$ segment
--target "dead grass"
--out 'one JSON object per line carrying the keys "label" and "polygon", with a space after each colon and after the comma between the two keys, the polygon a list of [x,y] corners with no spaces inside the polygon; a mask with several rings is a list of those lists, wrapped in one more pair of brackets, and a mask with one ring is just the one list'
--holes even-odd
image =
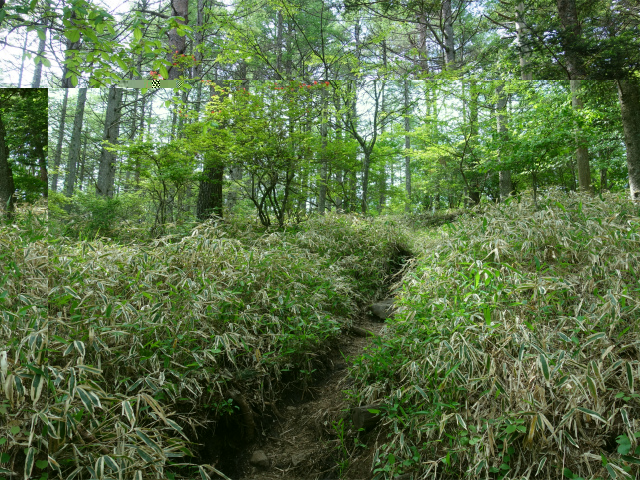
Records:
{"label": "dead grass", "polygon": [[377,452],[376,479],[403,472],[414,472],[425,478],[560,478],[564,474],[569,478],[631,478],[639,472],[640,396],[635,392],[640,376],[638,306],[640,302],[639,269],[640,220],[637,209],[622,195],[606,194],[603,198],[549,192],[539,200],[538,210],[526,198],[506,205],[487,205],[439,229],[440,238],[422,250],[414,269],[406,274],[399,294],[405,311],[395,319],[372,358],[363,360],[356,369],[358,403],[368,404],[383,400],[388,404],[386,426],[387,440]]}

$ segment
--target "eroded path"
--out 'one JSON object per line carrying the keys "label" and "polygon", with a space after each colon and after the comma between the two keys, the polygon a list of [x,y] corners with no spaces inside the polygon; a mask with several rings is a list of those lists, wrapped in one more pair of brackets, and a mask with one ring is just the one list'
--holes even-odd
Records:
{"label": "eroded path", "polygon": [[[348,368],[372,341],[372,336],[365,337],[352,331],[341,336],[337,347],[328,359],[328,370],[324,376],[305,390],[297,392],[277,404],[278,418],[238,460],[238,467],[242,474],[238,477],[229,477],[233,480],[260,480],[283,479],[304,480],[335,479],[368,480],[371,476],[371,467],[373,448],[359,448],[358,453],[345,462],[346,454],[340,453],[341,419],[348,425],[347,400],[344,391],[350,387]],[[381,321],[374,321],[373,317],[361,319],[353,325],[379,335],[385,324]],[[353,452],[353,439],[348,438],[348,449]]]}

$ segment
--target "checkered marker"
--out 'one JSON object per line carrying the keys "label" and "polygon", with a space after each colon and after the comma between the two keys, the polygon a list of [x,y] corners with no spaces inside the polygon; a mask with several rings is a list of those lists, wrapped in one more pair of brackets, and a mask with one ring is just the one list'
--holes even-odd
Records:
{"label": "checkered marker", "polygon": [[178,79],[177,78],[176,84],[176,88],[181,88],[183,83],[182,80]]}
{"label": "checkered marker", "polygon": [[160,88],[160,80],[154,79],[151,83],[151,88]]}

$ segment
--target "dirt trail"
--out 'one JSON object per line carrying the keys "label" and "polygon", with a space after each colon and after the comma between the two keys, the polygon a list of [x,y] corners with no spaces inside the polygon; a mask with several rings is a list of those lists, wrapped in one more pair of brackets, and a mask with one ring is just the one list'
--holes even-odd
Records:
{"label": "dirt trail", "polygon": [[[303,392],[298,393],[278,403],[279,419],[240,457],[237,465],[243,474],[231,480],[266,480],[279,479],[302,480],[321,480],[336,479],[367,480],[371,478],[371,465],[373,448],[360,448],[360,455],[356,458],[351,458],[347,467],[340,468],[339,437],[332,423],[348,415],[343,411],[347,405],[344,391],[350,387],[348,368],[371,342],[372,338],[359,336],[352,333],[340,336],[338,347],[329,358],[329,369],[325,375]],[[385,323],[364,318],[354,324],[378,335]],[[353,451],[353,440],[348,438],[348,448]],[[346,417],[344,423],[350,423]]]}

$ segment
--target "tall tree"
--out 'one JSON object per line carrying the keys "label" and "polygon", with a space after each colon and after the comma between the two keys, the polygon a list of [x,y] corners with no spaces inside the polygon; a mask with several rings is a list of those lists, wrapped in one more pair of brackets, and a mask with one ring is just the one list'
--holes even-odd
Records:
{"label": "tall tree", "polygon": [[[111,86],[108,92],[106,114],[104,128],[103,141],[111,145],[116,145],[118,141],[121,111],[121,105],[123,89]],[[96,184],[96,194],[108,197],[112,197],[114,192],[114,184],[116,165],[116,153],[106,148],[107,145],[103,145],[99,165],[98,178]]]}
{"label": "tall tree", "polygon": [[507,101],[507,97],[504,91],[504,83],[500,82],[496,88],[497,99],[496,108],[496,112],[497,130],[500,143],[499,162],[500,162],[499,181],[500,201],[504,202],[509,195],[511,195],[513,189],[511,177],[511,172],[508,168],[504,168],[503,165],[505,158],[504,146],[507,140],[506,109]]}
{"label": "tall tree", "polygon": [[65,195],[70,198],[73,194],[76,177],[76,169],[79,161],[81,142],[81,132],[83,124],[84,113],[87,94],[87,88],[80,88],[79,90],[72,134],[69,149],[66,179],[65,184]]}
{"label": "tall tree", "polygon": [[617,85],[621,109],[627,155],[627,166],[629,178],[630,197],[635,203],[640,203],[640,82],[637,78],[628,80],[617,80]]}
{"label": "tall tree", "polygon": [[[172,28],[168,33],[169,39],[169,51],[166,59],[173,65],[168,69],[169,79],[173,80],[181,76],[183,72],[179,64],[173,61],[181,55],[185,54],[186,48],[186,36],[184,32],[178,31],[178,28]],[[188,24],[188,20],[189,0],[171,0],[171,13],[172,17],[181,17],[175,19],[178,24],[184,25]]]}
{"label": "tall tree", "polygon": [[[0,104],[0,203],[1,201],[0,209],[4,210],[6,207],[6,213],[8,218],[12,217],[14,212],[15,196],[14,197],[15,188],[11,166],[9,163],[9,151],[7,147],[5,138],[6,132],[2,115],[3,104]],[[2,103],[8,103],[8,97],[4,97]]]}
{"label": "tall tree", "polygon": [[410,129],[409,97],[409,80],[406,76],[403,82],[404,115],[405,147],[405,186],[407,199],[405,203],[405,212],[410,212],[411,208],[411,164],[410,150],[411,146]]}
{"label": "tall tree", "polygon": [[[205,153],[205,157],[202,177],[199,184],[199,190],[196,207],[196,217],[202,221],[213,215],[223,218],[223,198],[222,189],[224,177],[224,164],[220,155],[209,147]],[[212,99],[219,95],[216,89],[216,85],[212,84],[210,88],[210,94]]]}

